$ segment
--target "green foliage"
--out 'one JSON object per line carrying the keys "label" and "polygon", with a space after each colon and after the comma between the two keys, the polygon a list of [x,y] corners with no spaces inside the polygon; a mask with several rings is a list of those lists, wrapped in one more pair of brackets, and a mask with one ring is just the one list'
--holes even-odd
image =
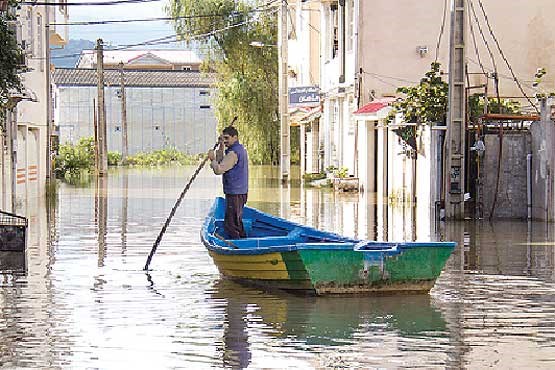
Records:
{"label": "green foliage", "polygon": [[[220,129],[228,125],[234,116],[239,117],[235,125],[239,132],[241,142],[248,149],[250,161],[255,164],[279,164],[278,64],[277,59],[277,16],[268,12],[252,11],[267,4],[267,0],[171,0],[167,11],[172,17],[192,16],[178,19],[174,23],[177,33],[185,40],[200,36],[197,40],[207,45],[210,51],[209,55],[204,62],[205,69],[216,72],[218,93],[215,98],[216,113]],[[197,17],[205,14],[221,14],[221,17]],[[260,47],[250,46],[253,41],[267,45]],[[211,34],[210,38],[202,37],[202,35]]]}
{"label": "green foliage", "polygon": [[306,173],[302,175],[302,176],[304,180],[309,182],[312,181],[324,179],[326,178],[326,174],[324,173]]}
{"label": "green foliage", "polygon": [[116,166],[120,164],[122,159],[122,157],[121,153],[112,151],[113,152],[108,152],[108,156],[107,161],[109,166]]}
{"label": "green foliage", "polygon": [[127,157],[126,164],[132,166],[153,166],[182,165],[190,165],[197,164],[203,156],[203,154],[197,155],[188,155],[173,148],[166,149],[158,150],[148,153],[139,153]]}
{"label": "green foliage", "polygon": [[80,139],[76,145],[70,144],[60,144],[58,157],[56,157],[54,170],[57,176],[61,178],[68,176],[74,177],[80,175],[84,170],[88,170],[94,165],[95,151],[94,139],[91,137],[85,137]]}
{"label": "green foliage", "polygon": [[541,88],[541,84],[544,76],[548,73],[546,69],[542,67],[543,68],[538,68],[534,76],[534,81],[532,86],[537,90],[535,94],[535,98],[538,99],[543,99],[549,97],[553,97],[555,96],[555,92],[551,91],[552,92],[548,92]]}
{"label": "green foliage", "polygon": [[339,168],[333,165],[331,165],[325,168],[325,173],[327,174],[332,173],[338,170]]}
{"label": "green foliage", "polygon": [[[423,123],[444,125],[446,122],[446,118],[448,102],[448,84],[442,80],[440,69],[440,63],[435,62],[431,64],[430,71],[426,72],[418,85],[409,87],[399,87],[396,92],[404,94],[404,98],[393,103],[393,108],[388,118],[388,122],[392,122],[398,112],[402,115],[404,122],[421,124]],[[403,126],[393,131],[399,136],[409,145],[416,150],[416,138],[417,126]]]}
{"label": "green foliage", "polygon": [[[488,97],[488,113],[521,114],[521,105],[519,102],[507,99],[502,99],[501,98],[499,102],[496,97]],[[484,114],[484,108],[485,100],[483,94],[473,94],[468,99],[468,106],[470,121],[477,122],[477,119]]]}
{"label": "green foliage", "polygon": [[416,150],[417,149],[416,136],[416,131],[417,127],[413,125],[409,125],[411,126],[403,126],[393,130],[402,140],[412,148]]}
{"label": "green foliage", "polygon": [[404,94],[404,98],[394,103],[392,113],[389,118],[390,123],[393,119],[395,114],[401,113],[405,122],[416,123],[434,123],[445,124],[448,100],[448,84],[442,80],[440,69],[440,63],[435,62],[431,64],[431,69],[427,72],[418,85],[409,87],[401,87],[397,89],[397,92]]}
{"label": "green foliage", "polygon": [[348,173],[348,168],[344,167],[342,167],[334,171],[334,176],[338,178],[346,178]]}
{"label": "green foliage", "polygon": [[[8,12],[0,12],[0,101],[0,126],[4,128],[5,111],[9,103],[8,98],[10,92],[21,92],[22,86],[19,71],[21,67],[22,51],[17,43],[15,35],[8,23],[15,18]],[[9,1],[10,5],[14,5],[15,1]]]}

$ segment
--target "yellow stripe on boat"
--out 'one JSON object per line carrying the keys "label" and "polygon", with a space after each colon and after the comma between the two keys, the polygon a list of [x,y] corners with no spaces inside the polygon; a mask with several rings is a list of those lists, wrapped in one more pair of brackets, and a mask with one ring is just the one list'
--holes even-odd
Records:
{"label": "yellow stripe on boat", "polygon": [[286,280],[290,278],[288,273],[286,264],[283,260],[281,253],[272,253],[261,255],[225,255],[219,254],[209,251],[210,255],[222,274],[232,277],[249,279],[280,280]]}

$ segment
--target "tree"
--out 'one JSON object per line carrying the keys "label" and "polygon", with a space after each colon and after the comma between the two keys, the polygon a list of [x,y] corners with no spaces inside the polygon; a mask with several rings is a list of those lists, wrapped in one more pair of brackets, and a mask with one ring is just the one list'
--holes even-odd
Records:
{"label": "tree", "polygon": [[[17,43],[16,36],[10,26],[9,22],[14,20],[14,16],[10,15],[8,11],[0,11],[0,123],[3,125],[5,117],[5,109],[8,107],[10,92],[21,91],[22,87],[20,76],[18,70],[21,66],[22,51]],[[15,5],[15,1],[9,1],[10,5]]]}
{"label": "tree", "polygon": [[[427,72],[418,85],[409,87],[401,87],[397,89],[397,92],[404,94],[404,98],[394,103],[392,112],[388,119],[391,123],[397,113],[401,114],[405,122],[409,123],[424,124],[437,124],[444,125],[446,122],[446,116],[448,100],[448,84],[442,80],[440,72],[440,63],[435,62],[431,64],[431,70]],[[416,125],[402,127],[395,131],[404,141],[416,150]]]}
{"label": "tree", "polygon": [[[226,126],[234,116],[238,117],[236,125],[240,133],[242,142],[248,148],[250,161],[257,164],[279,164],[278,75],[277,50],[274,46],[277,41],[277,19],[267,6],[267,0],[171,0],[168,11],[172,17],[183,17],[176,20],[174,25],[178,34],[184,40],[195,40],[208,47],[210,53],[204,62],[204,70],[216,71],[217,77],[217,86],[219,91],[216,97],[216,114],[221,127]],[[260,47],[251,46],[252,41],[257,45],[265,45]]]}

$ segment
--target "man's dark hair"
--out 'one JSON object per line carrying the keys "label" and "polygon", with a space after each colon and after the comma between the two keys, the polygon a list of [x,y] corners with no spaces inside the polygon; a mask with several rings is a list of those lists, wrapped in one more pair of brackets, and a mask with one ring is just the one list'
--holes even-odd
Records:
{"label": "man's dark hair", "polygon": [[222,132],[225,134],[232,136],[238,136],[238,132],[236,128],[232,126],[228,126],[224,128]]}

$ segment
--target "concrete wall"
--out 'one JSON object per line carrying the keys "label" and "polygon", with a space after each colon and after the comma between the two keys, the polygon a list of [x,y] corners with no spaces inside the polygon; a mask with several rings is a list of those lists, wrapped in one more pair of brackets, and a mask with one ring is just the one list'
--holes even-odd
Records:
{"label": "concrete wall", "polygon": [[544,101],[542,105],[542,121],[533,123],[531,127],[532,168],[532,218],[537,220],[554,221],[555,219],[554,179],[553,166],[555,163],[555,126],[550,116],[551,109],[551,105]]}
{"label": "concrete wall", "polygon": [[[527,195],[526,158],[531,149],[531,137],[529,131],[505,131],[503,138],[501,164],[499,174],[499,185],[496,206],[494,212],[494,218],[514,218],[525,219],[527,215]],[[484,218],[490,218],[496,188],[499,144],[498,134],[487,134],[484,139],[486,150],[483,159],[483,190]]]}

